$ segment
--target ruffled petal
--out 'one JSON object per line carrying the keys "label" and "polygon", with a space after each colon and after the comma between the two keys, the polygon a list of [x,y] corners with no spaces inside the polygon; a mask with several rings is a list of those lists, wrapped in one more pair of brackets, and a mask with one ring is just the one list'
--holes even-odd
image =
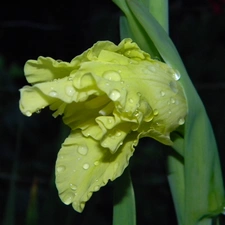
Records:
{"label": "ruffled petal", "polygon": [[27,81],[31,84],[39,83],[42,82],[51,81],[68,76],[69,76],[71,71],[78,68],[79,66],[79,61],[75,61],[75,60],[71,63],[60,61],[55,60],[50,57],[44,57],[40,56],[37,60],[28,60],[25,65],[24,67],[24,71]]}
{"label": "ruffled petal", "polygon": [[137,144],[137,138],[138,134],[136,133],[129,135],[116,153],[112,154],[101,146],[98,141],[95,140],[90,137],[84,137],[80,131],[76,130],[77,131],[72,131],[68,138],[64,142],[59,152],[56,163],[56,183],[60,198],[66,204],[71,204],[76,211],[82,212],[86,203],[92,195],[92,193],[99,190],[103,186],[107,184],[108,180],[113,180],[121,175],[128,164],[128,162],[134,151],[134,143]]}
{"label": "ruffled petal", "polygon": [[185,117],[187,113],[187,106],[185,96],[181,85],[179,81],[180,75],[166,64],[152,59],[149,54],[144,52],[130,39],[124,39],[118,46],[108,41],[97,42],[94,46],[75,58],[69,63],[55,60],[49,57],[39,57],[37,61],[29,59],[24,68],[27,80],[33,87],[27,86],[21,89],[20,109],[27,117],[47,106],[54,111],[53,116],[62,115],[64,123],[71,128],[71,133],[62,145],[56,163],[56,182],[60,197],[65,204],[73,204],[74,209],[80,212],[83,210],[86,201],[91,197],[92,193],[106,184],[108,180],[112,180],[121,175],[138,142],[140,137],[151,137],[166,145],[173,145],[169,134],[185,122]]}
{"label": "ruffled petal", "polygon": [[21,112],[25,115],[29,117],[30,116],[35,112],[39,112],[42,109],[51,104],[54,100],[52,98],[45,95],[41,92],[35,87],[28,86],[24,86],[20,91],[21,99],[20,97],[19,105]]}
{"label": "ruffled petal", "polygon": [[[73,84],[78,91],[82,92],[90,88],[90,84],[100,92],[105,93],[114,105],[114,115],[116,114],[124,121],[136,123],[136,126],[134,125],[132,130],[137,130],[141,133],[145,133],[146,136],[154,138],[162,143],[171,145],[170,134],[177,127],[184,123],[187,112],[187,106],[182,87],[178,81],[179,75],[178,73],[164,63],[154,60],[146,60],[138,61],[134,60],[130,61],[127,57],[114,52],[102,51],[99,56],[95,61],[83,63],[81,69],[74,77]],[[91,83],[85,82],[87,78],[92,81]],[[102,109],[103,114],[107,110]],[[106,112],[105,115],[110,115]]]}

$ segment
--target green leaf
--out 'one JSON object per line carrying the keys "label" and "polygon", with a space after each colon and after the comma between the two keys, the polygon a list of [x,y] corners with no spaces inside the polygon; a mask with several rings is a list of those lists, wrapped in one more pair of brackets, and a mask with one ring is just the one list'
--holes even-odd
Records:
{"label": "green leaf", "polygon": [[122,176],[117,179],[114,183],[114,198],[113,219],[113,225],[136,225],[136,214],[135,203],[135,199],[132,182],[131,179],[129,172],[129,168],[127,168],[124,172]]}
{"label": "green leaf", "polygon": [[[153,46],[157,49],[164,61],[174,69],[178,70],[181,75],[180,81],[185,91],[188,102],[189,112],[186,121],[184,132],[174,140],[174,149],[184,156],[184,164],[180,164],[180,162],[175,160],[172,163],[173,167],[169,168],[176,170],[170,180],[173,183],[171,187],[173,193],[178,215],[179,224],[186,225],[204,225],[212,223],[211,217],[217,215],[222,212],[224,197],[224,191],[219,158],[216,144],[213,132],[204,107],[188,75],[180,57],[173,43],[166,32],[151,14],[145,5],[135,0],[127,0],[125,4],[116,2],[125,14],[130,27],[134,26],[130,17],[135,21],[137,29],[135,33],[135,41],[140,45],[143,39],[139,39],[139,34],[147,33],[148,37],[144,45],[148,45],[148,40],[152,40],[149,44],[149,49]],[[185,190],[179,190],[179,185],[182,185],[184,179]],[[179,193],[174,193],[177,188]],[[181,138],[184,134],[184,139]]]}
{"label": "green leaf", "polygon": [[140,48],[145,51],[149,53],[153,58],[155,57],[160,59],[160,55],[158,51],[151,40],[146,32],[139,22],[134,16],[131,12],[125,0],[121,1],[122,0],[113,0],[113,2],[119,6],[124,13],[125,16],[122,16],[120,22],[120,27],[121,39],[128,38],[128,37],[133,39],[133,41],[137,42]]}

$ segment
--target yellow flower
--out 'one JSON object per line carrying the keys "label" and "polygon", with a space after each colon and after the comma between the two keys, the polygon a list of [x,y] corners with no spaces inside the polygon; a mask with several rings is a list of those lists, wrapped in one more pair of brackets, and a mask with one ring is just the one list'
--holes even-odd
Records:
{"label": "yellow flower", "polygon": [[40,57],[36,60],[29,60],[25,65],[25,75],[28,82],[33,86],[26,86],[21,89],[20,109],[27,117],[47,106],[54,111],[53,116],[63,115],[63,122],[71,128],[71,133],[62,145],[56,163],[56,183],[61,200],[66,204],[72,203],[73,208],[80,213],[93,192],[97,191],[110,180],[114,180],[121,175],[127,166],[140,137],[151,137],[166,145],[172,145],[169,134],[184,123],[187,112],[186,100],[179,80],[181,75],[164,63],[153,59],[139,48],[131,39],[124,39],[118,46],[108,41],[97,42],[94,46],[75,58],[69,63],[48,58]]}

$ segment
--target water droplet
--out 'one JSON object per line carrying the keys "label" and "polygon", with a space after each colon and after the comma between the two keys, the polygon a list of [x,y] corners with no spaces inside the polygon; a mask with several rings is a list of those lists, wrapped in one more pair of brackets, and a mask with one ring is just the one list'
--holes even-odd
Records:
{"label": "water droplet", "polygon": [[104,84],[107,86],[109,86],[109,83],[107,82]]}
{"label": "water droplet", "polygon": [[172,113],[170,109],[168,112],[170,115]]}
{"label": "water droplet", "polygon": [[137,94],[140,98],[141,97],[141,93],[139,92],[137,92]]}
{"label": "water droplet", "polygon": [[83,169],[87,170],[89,168],[89,164],[85,163],[83,166]]}
{"label": "water droplet", "polygon": [[25,115],[28,117],[29,117],[33,114],[29,111],[26,111]]}
{"label": "water droplet", "polygon": [[129,101],[131,103],[133,103],[134,102],[132,98],[130,98]]}
{"label": "water droplet", "polygon": [[110,92],[112,93],[109,94],[109,98],[114,101],[118,100],[119,99],[121,95],[119,91],[118,90],[114,90]]}
{"label": "water droplet", "polygon": [[73,96],[75,92],[75,89],[71,86],[66,86],[66,94],[69,96]]}
{"label": "water droplet", "polygon": [[72,81],[73,79],[73,77],[68,77],[68,81]]}
{"label": "water droplet", "polygon": [[70,187],[72,190],[76,190],[77,188],[77,186],[71,183],[70,182]]}
{"label": "water droplet", "polygon": [[119,82],[122,84],[124,84],[124,81]]}
{"label": "water droplet", "polygon": [[134,115],[136,117],[140,116],[139,115],[139,111],[137,110],[135,110]]}
{"label": "water droplet", "polygon": [[116,81],[120,81],[121,79],[121,77],[119,73],[115,71],[112,70],[110,71],[110,70],[103,73],[103,77],[108,80]]}
{"label": "water droplet", "polygon": [[100,186],[98,185],[94,187],[94,191],[98,191],[100,188]]}
{"label": "water droplet", "polygon": [[112,119],[110,118],[107,120],[110,125],[112,123]]}
{"label": "water droplet", "polygon": [[162,97],[165,96],[165,92],[164,91],[160,91],[160,93]]}
{"label": "water droplet", "polygon": [[148,70],[152,71],[150,72],[155,72],[156,70],[154,66],[148,66]]}
{"label": "water droplet", "polygon": [[38,108],[36,111],[37,114],[41,113],[41,109]]}
{"label": "water droplet", "polygon": [[169,83],[169,86],[174,93],[177,93],[178,91],[176,82],[172,81]]}
{"label": "water droplet", "polygon": [[72,202],[74,197],[75,197],[74,193],[67,193],[67,195],[66,193],[64,197],[63,195],[63,200],[64,204],[68,205]]}
{"label": "water droplet", "polygon": [[100,164],[100,162],[99,161],[95,161],[94,164],[96,166]]}
{"label": "water droplet", "polygon": [[185,123],[185,119],[184,118],[180,118],[178,122],[179,125],[183,125]]}
{"label": "water droplet", "polygon": [[131,51],[129,50],[125,52],[127,56],[128,54],[128,57],[131,53]]}
{"label": "water droplet", "polygon": [[173,105],[175,103],[175,99],[174,98],[170,98],[170,101]]}
{"label": "water droplet", "polygon": [[64,171],[65,171],[66,167],[64,166],[58,166],[56,169],[58,173],[60,173]]}
{"label": "water droplet", "polygon": [[117,131],[115,135],[117,137],[121,136],[121,132],[119,131]]}
{"label": "water droplet", "polygon": [[153,115],[156,116],[157,116],[159,112],[157,111],[159,110],[155,109],[153,111]]}
{"label": "water droplet", "polygon": [[57,92],[55,91],[50,91],[49,94],[49,96],[54,97],[58,96],[57,95]]}
{"label": "water droplet", "polygon": [[80,153],[82,155],[86,155],[88,151],[88,147],[84,145],[79,145],[77,150],[79,154]]}
{"label": "water droplet", "polygon": [[175,81],[176,79],[176,81],[180,79],[181,75],[180,74],[176,69],[174,74],[173,72],[173,75],[172,75],[174,79]]}

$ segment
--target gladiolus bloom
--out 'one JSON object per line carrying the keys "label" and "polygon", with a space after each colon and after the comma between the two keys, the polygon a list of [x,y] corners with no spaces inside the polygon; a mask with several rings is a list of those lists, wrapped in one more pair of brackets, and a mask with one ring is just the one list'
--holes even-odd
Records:
{"label": "gladiolus bloom", "polygon": [[113,180],[120,176],[127,166],[139,139],[143,137],[151,137],[164,144],[173,145],[169,134],[180,125],[184,124],[187,111],[186,99],[180,81],[180,74],[164,63],[153,59],[143,51],[130,39],[124,39],[118,46],[108,41],[97,42],[94,46],[75,58],[70,63],[56,60],[49,57],[40,57],[36,60],[28,60],[24,69],[27,80],[32,86],[26,86],[21,89],[20,109],[27,117],[47,106],[54,111],[53,116],[62,115],[64,123],[71,128],[71,133],[62,145],[56,163],[56,184],[61,200],[66,204],[72,203],[73,208],[80,213],[92,194],[103,186],[107,184],[108,180]]}

